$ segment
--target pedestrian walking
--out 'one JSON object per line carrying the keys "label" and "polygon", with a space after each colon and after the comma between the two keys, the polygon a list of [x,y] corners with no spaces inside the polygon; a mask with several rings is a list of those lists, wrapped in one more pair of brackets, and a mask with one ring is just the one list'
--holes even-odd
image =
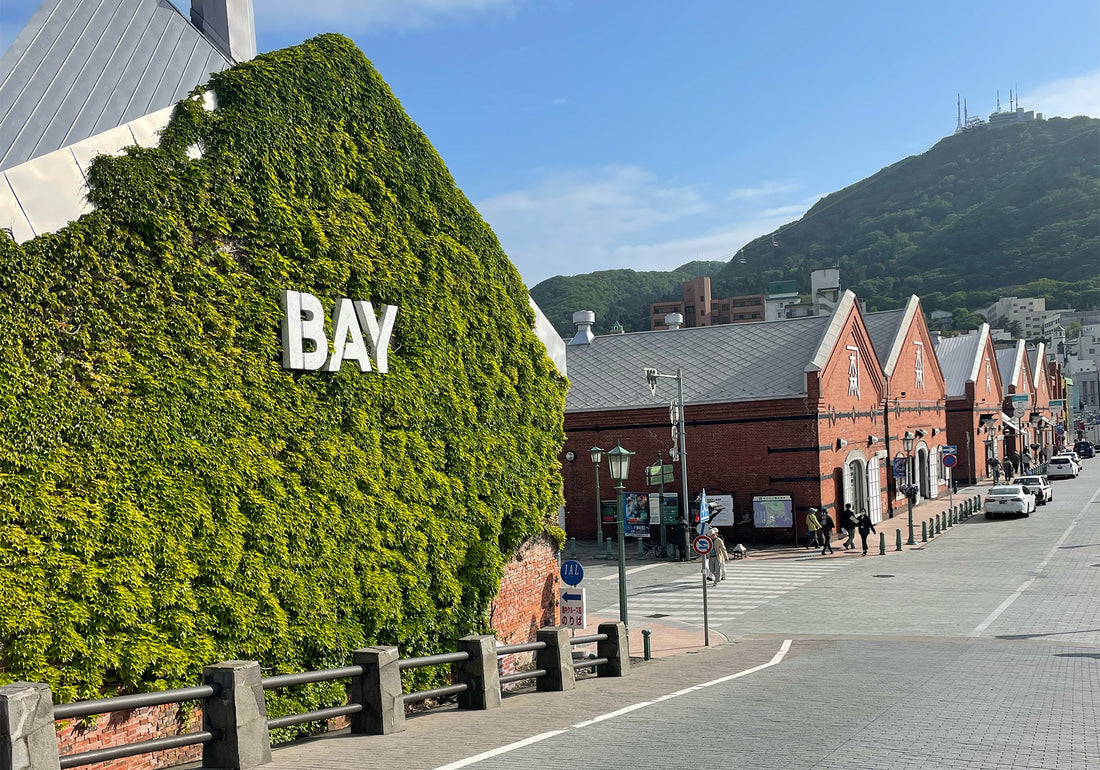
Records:
{"label": "pedestrian walking", "polygon": [[1004,461],[1003,466],[1004,475],[1006,483],[1011,483],[1015,469],[1015,465],[1011,457],[1009,457]]}
{"label": "pedestrian walking", "polygon": [[989,464],[994,484],[996,485],[1000,483],[1000,477],[1001,473],[1000,462],[995,458],[990,458]]}
{"label": "pedestrian walking", "polygon": [[710,536],[713,546],[709,555],[709,566],[712,580],[716,584],[726,578],[726,562],[728,558],[728,553],[723,539],[718,531],[719,530],[713,529]]}
{"label": "pedestrian walking", "polygon": [[835,528],[835,523],[827,510],[823,512],[820,520],[822,541],[822,556],[826,555],[826,549],[830,554],[834,552],[831,543],[831,536],[832,532]]}
{"label": "pedestrian walking", "polygon": [[861,537],[862,545],[862,556],[867,555],[868,550],[867,537],[870,532],[877,532],[872,522],[865,509],[861,509],[856,520],[856,525]]}
{"label": "pedestrian walking", "polygon": [[679,554],[679,561],[683,562],[687,561],[687,529],[684,517],[681,515],[674,526],[673,531],[672,542],[676,547]]}
{"label": "pedestrian walking", "polygon": [[819,542],[820,524],[816,514],[819,509],[811,507],[805,518],[808,535],[807,549],[818,546]]}
{"label": "pedestrian walking", "polygon": [[843,544],[845,550],[854,549],[854,542],[856,531],[856,514],[852,507],[851,503],[847,503],[841,515],[841,530],[847,538]]}

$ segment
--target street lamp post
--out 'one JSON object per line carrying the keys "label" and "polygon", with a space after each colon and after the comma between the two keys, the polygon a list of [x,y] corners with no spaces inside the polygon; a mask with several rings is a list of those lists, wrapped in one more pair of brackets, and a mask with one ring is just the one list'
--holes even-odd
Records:
{"label": "street lamp post", "polygon": [[[913,495],[910,490],[913,485],[912,478],[907,478],[908,482],[906,492],[908,511],[908,540],[906,544],[912,546],[917,545],[914,536],[913,511]],[[904,448],[906,452],[906,459],[907,477],[911,473],[912,461],[912,456],[911,454],[915,438],[913,432],[907,431],[902,438]]]}
{"label": "street lamp post", "polygon": [[622,448],[618,441],[616,447],[607,452],[611,478],[618,482],[616,488],[618,496],[618,558],[620,619],[628,629],[628,616],[626,590],[625,557],[624,527],[625,519],[625,501],[623,481],[627,478],[628,474],[630,458],[634,453]]}
{"label": "street lamp post", "polygon": [[604,451],[603,449],[597,446],[593,446],[590,450],[590,456],[595,468],[596,482],[596,510],[597,532],[597,547],[601,548],[603,544],[602,515],[602,506],[600,490],[600,465]]}

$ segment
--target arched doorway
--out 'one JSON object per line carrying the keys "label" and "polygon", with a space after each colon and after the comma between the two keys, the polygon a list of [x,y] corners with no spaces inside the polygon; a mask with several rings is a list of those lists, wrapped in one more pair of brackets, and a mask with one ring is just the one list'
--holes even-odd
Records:
{"label": "arched doorway", "polygon": [[867,464],[862,454],[857,451],[853,451],[846,457],[843,472],[843,488],[844,504],[851,504],[854,511],[859,511],[867,507],[867,491],[868,485]]}
{"label": "arched doorway", "polygon": [[919,492],[921,498],[929,500],[932,496],[931,491],[929,465],[929,454],[926,446],[922,446],[917,449],[916,458]]}

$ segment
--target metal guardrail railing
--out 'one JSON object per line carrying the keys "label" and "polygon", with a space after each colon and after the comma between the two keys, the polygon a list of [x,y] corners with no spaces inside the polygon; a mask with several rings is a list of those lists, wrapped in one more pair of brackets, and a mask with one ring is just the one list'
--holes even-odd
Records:
{"label": "metal guardrail railing", "polygon": [[[66,720],[151,706],[206,700],[222,696],[221,686],[214,684],[53,705],[54,721]],[[66,769],[170,749],[221,741],[223,737],[217,728],[60,756],[60,768]],[[366,676],[367,666],[353,665],[338,668],[261,677],[260,686],[263,691]],[[356,702],[338,706],[266,719],[268,730],[358,714],[367,709],[364,703]],[[474,659],[470,651],[460,651],[396,660],[398,672],[430,666],[464,663]],[[397,698],[401,705],[470,692],[474,689],[469,682],[459,682],[437,688],[400,694]],[[496,657],[520,653],[545,651],[551,645],[542,640],[517,644],[495,646]],[[544,667],[500,676],[498,681],[503,684],[548,676],[551,672]],[[569,638],[569,646],[608,641],[609,633],[600,633]],[[609,663],[607,656],[572,661],[573,670],[597,667]]]}

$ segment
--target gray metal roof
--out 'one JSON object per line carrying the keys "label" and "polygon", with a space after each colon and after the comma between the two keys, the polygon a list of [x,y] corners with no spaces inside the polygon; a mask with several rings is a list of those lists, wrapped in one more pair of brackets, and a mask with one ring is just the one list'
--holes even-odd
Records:
{"label": "gray metal roof", "polygon": [[12,167],[175,104],[212,73],[227,68],[232,62],[167,0],[45,0],[0,60],[0,170]]}
{"label": "gray metal roof", "polygon": [[796,319],[598,336],[588,345],[572,345],[567,348],[567,365],[571,385],[566,404],[567,413],[651,407],[662,407],[675,397],[676,387],[672,380],[660,380],[657,397],[651,394],[643,370],[653,366],[663,374],[675,374],[678,367],[684,370],[684,399],[687,404],[721,403],[795,396],[806,392],[805,368],[812,361],[831,322],[830,315]]}
{"label": "gray metal roof", "polygon": [[935,345],[935,353],[945,380],[947,398],[961,397],[965,395],[965,386],[968,381],[973,381],[976,363],[980,358],[985,338],[982,333],[977,332],[948,338],[937,338]]}
{"label": "gray metal roof", "polygon": [[1002,384],[1006,391],[1011,386],[1017,384],[1021,370],[1023,351],[1023,341],[1016,341],[1017,343],[1010,347],[997,348],[995,352],[1002,379]]}
{"label": "gray metal roof", "polygon": [[885,372],[890,354],[901,329],[906,313],[906,308],[896,310],[868,313],[863,316],[872,344],[880,364]]}

